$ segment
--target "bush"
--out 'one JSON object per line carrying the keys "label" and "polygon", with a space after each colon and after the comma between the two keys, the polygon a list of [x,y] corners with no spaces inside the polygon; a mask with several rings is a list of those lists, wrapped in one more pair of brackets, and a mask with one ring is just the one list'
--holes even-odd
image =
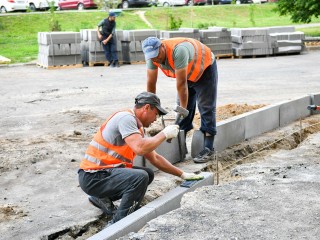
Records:
{"label": "bush", "polygon": [[180,17],[176,18],[170,13],[169,16],[169,30],[179,29],[181,26],[183,21],[182,20]]}

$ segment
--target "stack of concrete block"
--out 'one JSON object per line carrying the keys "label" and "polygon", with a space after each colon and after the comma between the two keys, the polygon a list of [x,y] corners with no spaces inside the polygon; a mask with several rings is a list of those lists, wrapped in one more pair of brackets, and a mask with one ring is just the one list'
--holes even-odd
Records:
{"label": "stack of concrete block", "polygon": [[210,48],[213,53],[217,56],[222,55],[233,55],[232,43],[231,36],[231,31],[226,28],[220,27],[209,27],[209,29],[205,30],[200,30],[200,41]]}
{"label": "stack of concrete block", "polygon": [[184,28],[180,28],[182,29],[171,31],[161,31],[160,34],[160,38],[162,39],[166,39],[178,37],[193,38],[199,40],[200,40],[200,36],[199,31],[198,29],[189,28],[191,29]]}
{"label": "stack of concrete block", "polygon": [[303,32],[297,32],[295,31],[295,27],[291,26],[285,26],[283,27],[271,27],[269,28],[269,32],[271,39],[273,51],[273,54],[290,53],[300,53],[303,49],[303,41],[305,37]]}
{"label": "stack of concrete block", "polygon": [[81,57],[80,44],[81,41],[79,32],[39,32],[38,35],[39,52],[38,55],[38,65],[48,68],[50,67],[63,66],[77,65],[78,66],[82,65]]}
{"label": "stack of concrete block", "polygon": [[152,29],[150,30],[127,30],[123,31],[123,37],[121,41],[122,49],[122,54],[123,62],[125,63],[142,62],[146,61],[142,50],[142,43],[146,38],[151,37],[158,37],[159,39],[160,34],[159,30],[156,30]]}
{"label": "stack of concrete block", "polygon": [[232,43],[233,47],[233,51],[235,56],[251,56],[266,55],[270,55],[273,53],[271,43],[271,41],[268,28],[231,28]]}
{"label": "stack of concrete block", "polygon": [[[98,63],[107,63],[102,43],[98,40],[97,30],[95,29],[84,29],[80,31],[82,40],[81,43],[81,49],[82,61],[85,63],[89,64],[90,66],[95,64]],[[117,43],[117,52],[118,60],[122,62],[122,57],[121,40],[123,36],[123,31],[121,30],[116,30],[116,33],[115,40]]]}

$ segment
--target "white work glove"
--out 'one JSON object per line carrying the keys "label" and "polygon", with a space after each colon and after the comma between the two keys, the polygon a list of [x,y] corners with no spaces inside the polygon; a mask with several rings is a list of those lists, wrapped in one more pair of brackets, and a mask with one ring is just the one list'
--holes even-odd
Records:
{"label": "white work glove", "polygon": [[177,137],[177,136],[179,133],[179,126],[177,125],[170,125],[166,127],[161,131],[164,133],[164,134],[166,138],[167,139],[171,139]]}
{"label": "white work glove", "polygon": [[194,180],[200,180],[204,178],[202,175],[195,174],[193,173],[189,173],[183,172],[180,177],[184,180],[189,180],[194,181],[192,180],[196,181]]}

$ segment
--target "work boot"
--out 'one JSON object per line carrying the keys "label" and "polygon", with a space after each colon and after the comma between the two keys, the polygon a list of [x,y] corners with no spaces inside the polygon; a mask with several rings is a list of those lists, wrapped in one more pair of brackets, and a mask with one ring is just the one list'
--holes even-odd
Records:
{"label": "work boot", "polygon": [[100,199],[102,198],[92,197],[94,196],[89,196],[88,201],[96,207],[102,210],[104,214],[109,215],[114,215],[117,209],[114,205],[112,201],[107,197]]}
{"label": "work boot", "polygon": [[113,63],[113,67],[115,67],[119,68],[120,66],[118,61],[114,61]]}
{"label": "work boot", "polygon": [[108,67],[111,66],[112,68],[113,62],[114,61],[112,61],[108,63]]}
{"label": "work boot", "polygon": [[205,163],[211,160],[213,160],[214,152],[214,150],[210,150],[210,149],[206,147],[192,160],[196,163]]}

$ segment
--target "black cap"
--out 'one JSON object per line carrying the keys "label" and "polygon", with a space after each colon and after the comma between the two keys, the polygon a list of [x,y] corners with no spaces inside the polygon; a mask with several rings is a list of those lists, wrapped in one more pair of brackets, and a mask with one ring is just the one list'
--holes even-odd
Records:
{"label": "black cap", "polygon": [[159,111],[159,114],[162,115],[166,115],[168,112],[161,107],[160,99],[158,98],[156,94],[149,92],[141,92],[135,99],[135,104],[149,104],[156,107]]}

